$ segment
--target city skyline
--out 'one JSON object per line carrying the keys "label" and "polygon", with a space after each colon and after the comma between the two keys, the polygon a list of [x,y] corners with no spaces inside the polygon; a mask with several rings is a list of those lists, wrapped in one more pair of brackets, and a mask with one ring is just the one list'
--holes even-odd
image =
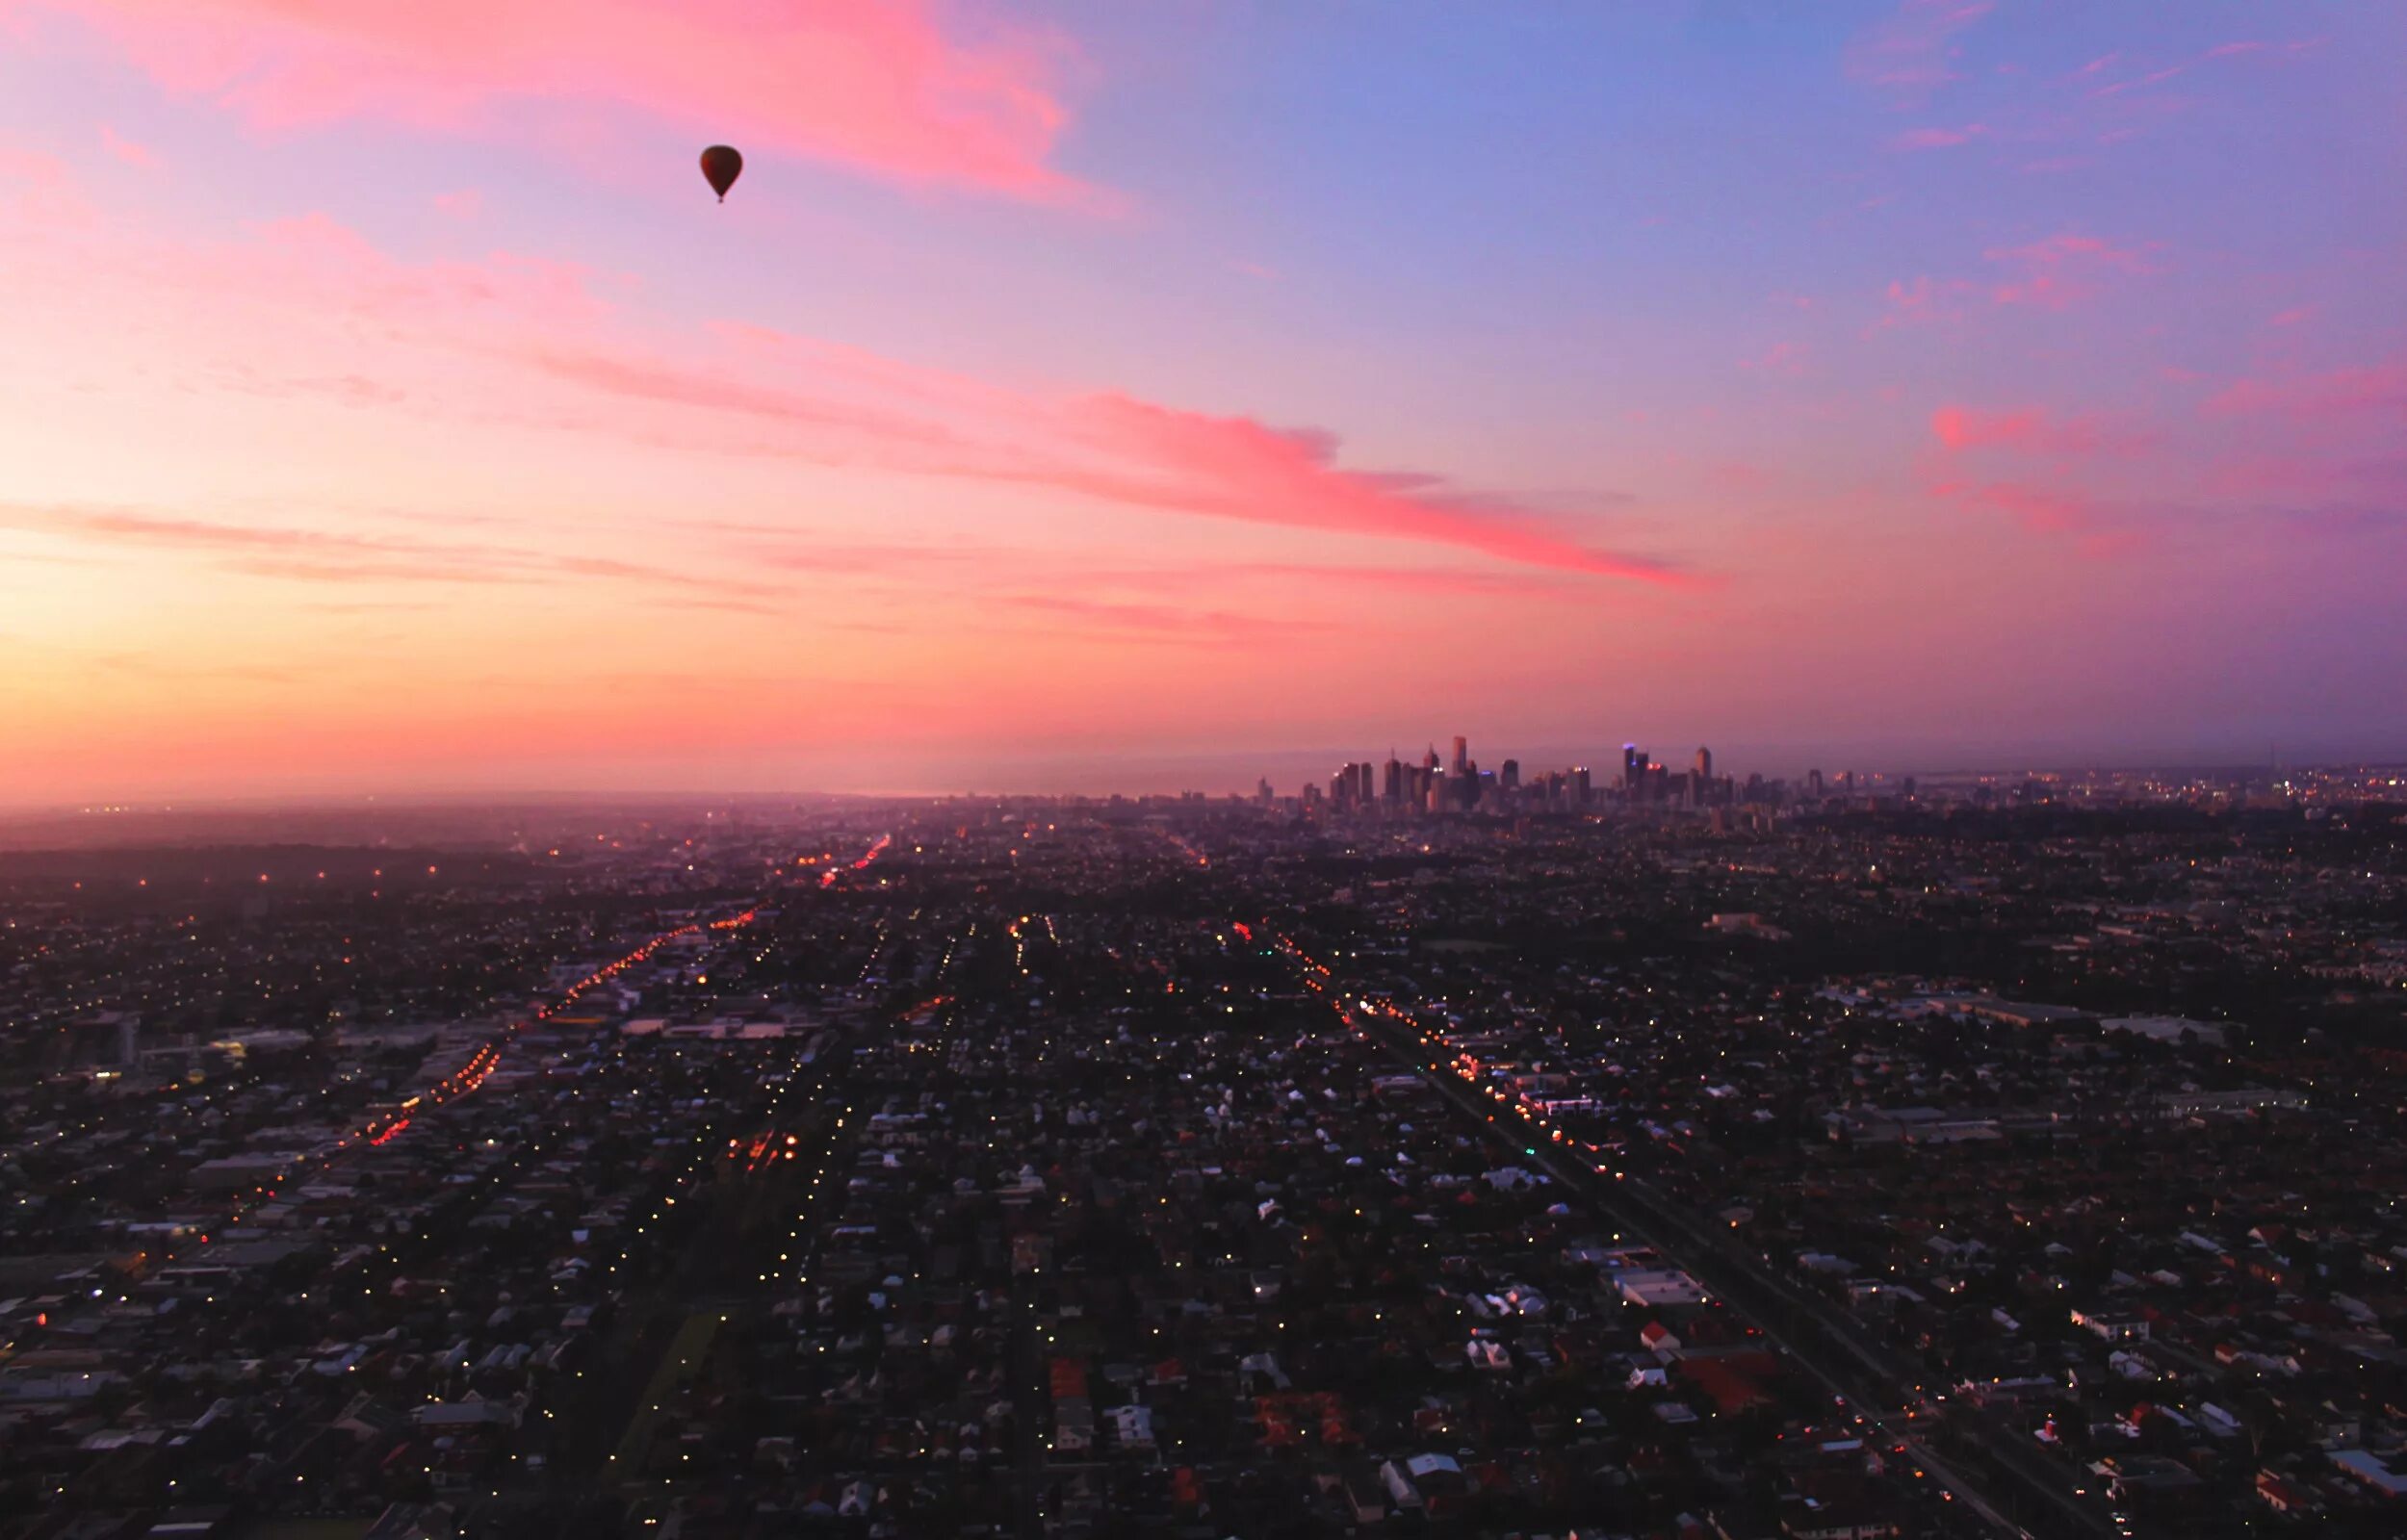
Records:
{"label": "city skyline", "polygon": [[[0,284],[39,301],[0,314],[0,805],[375,794],[1245,786],[1432,721],[1540,757],[1703,742],[1769,774],[1840,767],[2388,759],[2407,755],[2407,479],[2395,445],[2407,390],[2407,207],[2394,74],[2407,14],[2388,5],[2035,8],[1969,0],[1529,12],[1465,24],[1457,7],[1152,7],[920,3],[765,13],[731,3],[353,7],[309,20],[268,1],[0,0]],[[745,150],[744,180],[718,205],[693,166],[718,141]]]}
{"label": "city skyline", "polygon": [[[2407,786],[2407,759],[2298,757],[2272,748],[2257,758],[2135,761],[2011,759],[1963,763],[1874,762],[1850,757],[1752,759],[1746,746],[1725,754],[1707,744],[1667,762],[1634,743],[1623,743],[1618,766],[1607,754],[1545,745],[1505,750],[1484,764],[1460,733],[1469,776],[1460,779],[1433,737],[1418,756],[1393,748],[1363,761],[1343,754],[1292,752],[1265,757],[1234,751],[1186,764],[1196,775],[1154,766],[1132,775],[1115,760],[1046,762],[1040,779],[901,786],[554,786],[434,788],[423,791],[110,798],[0,805],[0,817],[38,839],[69,827],[53,820],[130,815],[143,821],[102,842],[168,837],[177,818],[278,817],[283,812],[373,815],[380,808],[398,814],[656,807],[692,812],[717,804],[732,810],[849,801],[864,805],[996,801],[1086,805],[1108,800],[1250,804],[1310,812],[1323,808],[1419,813],[1624,812],[1655,807],[1686,812],[1714,808],[1800,808],[1812,801],[1916,797],[1932,807],[2008,799],[2017,791],[2167,800],[2258,795],[2320,804],[2337,795],[2386,800]],[[1671,783],[1629,796],[1633,754]],[[1339,793],[1338,779],[1369,773],[1368,801]],[[1432,754],[1443,805],[1430,801]],[[1714,790],[1698,801],[1690,771]],[[1468,783],[1480,786],[1467,807],[1457,802]],[[1402,777],[1390,791],[1390,764]]]}

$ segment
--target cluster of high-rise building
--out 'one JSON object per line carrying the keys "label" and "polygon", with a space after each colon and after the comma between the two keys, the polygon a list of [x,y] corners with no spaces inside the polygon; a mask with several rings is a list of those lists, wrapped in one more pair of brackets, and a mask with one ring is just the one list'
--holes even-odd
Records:
{"label": "cluster of high-rise building", "polygon": [[[1598,784],[1590,767],[1579,764],[1524,778],[1518,759],[1506,758],[1495,769],[1484,769],[1470,757],[1467,738],[1457,734],[1446,757],[1432,744],[1418,761],[1405,761],[1392,752],[1383,764],[1363,761],[1342,764],[1324,785],[1307,784],[1300,799],[1306,809],[1351,813],[1402,813],[1579,811],[1608,808],[1711,808],[1782,800],[1786,785],[1751,774],[1743,784],[1728,776],[1716,777],[1712,750],[1699,746],[1689,769],[1675,771],[1634,745],[1625,745],[1619,781]],[[1266,779],[1258,784],[1255,800],[1267,807],[1280,800]],[[1814,773],[1814,795],[1820,796],[1820,772]]]}

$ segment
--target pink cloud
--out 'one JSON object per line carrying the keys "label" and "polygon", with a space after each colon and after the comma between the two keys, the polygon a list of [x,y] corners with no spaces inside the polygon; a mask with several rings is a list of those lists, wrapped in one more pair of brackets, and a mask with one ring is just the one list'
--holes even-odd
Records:
{"label": "pink cloud", "polygon": [[2044,429],[2045,413],[2039,408],[2027,408],[1992,413],[1949,404],[1933,411],[1930,424],[1934,436],[1950,450],[1994,445],[2023,448],[2035,444]]}
{"label": "pink cloud", "polygon": [[931,451],[967,448],[969,442],[942,424],[920,417],[827,394],[803,392],[776,384],[730,378],[652,359],[546,346],[526,354],[524,361],[548,376],[622,398],[769,421],[778,424],[858,435],[878,446],[907,445]]}
{"label": "pink cloud", "polygon": [[1454,547],[1523,566],[1689,587],[1703,580],[1653,557],[1597,549],[1563,532],[1555,520],[1511,499],[1472,493],[1428,473],[1347,469],[1337,464],[1337,438],[1325,430],[1278,428],[1247,417],[1206,415],[1110,392],[1065,398],[1036,396],[864,353],[752,330],[743,338],[764,360],[784,366],[785,378],[744,378],[656,359],[546,347],[527,359],[543,373],[612,396],[762,423],[785,431],[763,449],[829,463],[867,463],[900,473],[1052,491],[1130,506],[1290,528],[1322,530]]}
{"label": "pink cloud", "polygon": [[65,227],[89,222],[91,212],[61,160],[45,152],[22,148],[0,141],[0,211],[9,211],[29,224]]}
{"label": "pink cloud", "polygon": [[1346,471],[1335,466],[1336,439],[1323,430],[1279,430],[1250,419],[1191,413],[1114,394],[1090,398],[1071,409],[1074,434],[1138,468],[1102,473],[1046,467],[1034,477],[1048,485],[1120,500],[1236,520],[1453,546],[1516,564],[1679,586],[1698,580],[1651,558],[1593,550],[1555,531],[1545,520],[1509,501],[1462,493],[1439,478],[1417,473]]}
{"label": "pink cloud", "polygon": [[[1502,598],[1524,602],[1536,599],[1576,601],[1587,591],[1584,585],[1539,577],[1523,572],[1487,572],[1442,567],[1419,568],[1254,563],[1219,570],[1233,578],[1285,581],[1321,589],[1331,584],[1344,584],[1423,596]],[[1208,581],[1218,580],[1218,572],[1188,575]]]}
{"label": "pink cloud", "polygon": [[2006,512],[2026,527],[2036,532],[2055,533],[2083,532],[2090,527],[2094,519],[2090,503],[2076,494],[2011,483],[1996,483],[1980,486],[1943,485],[1934,490]]}
{"label": "pink cloud", "polygon": [[701,575],[639,562],[478,543],[433,542],[415,538],[292,526],[227,523],[139,508],[0,503],[0,526],[152,553],[188,552],[246,575],[307,582],[477,584],[522,583],[567,576],[629,581],[660,588],[766,598],[783,590],[743,578]]}
{"label": "pink cloud", "polygon": [[778,570],[924,585],[931,581],[972,587],[995,584],[1019,592],[1041,586],[1151,595],[1218,594],[1244,584],[1326,595],[1336,586],[1434,597],[1587,602],[1594,590],[1576,578],[1519,570],[1488,570],[1452,565],[1417,567],[1307,562],[1237,561],[1209,565],[1134,566],[1112,562],[1091,565],[1066,560],[1059,552],[1003,546],[813,545],[794,547],[778,542],[790,531],[766,524],[725,526],[732,532],[766,538],[751,558]]}
{"label": "pink cloud", "polygon": [[1706,483],[1721,491],[1743,494],[1756,494],[1771,488],[1773,479],[1770,472],[1761,466],[1746,460],[1725,459],[1707,464],[1702,469]]}
{"label": "pink cloud", "polygon": [[1891,147],[1899,150],[1913,151],[1958,147],[1986,136],[1988,132],[1986,125],[1976,122],[1957,127],[1928,126],[1907,131],[1891,141]]}
{"label": "pink cloud", "polygon": [[2027,305],[2047,309],[2062,309],[2093,295],[2108,273],[2137,274],[2156,270],[2140,250],[2116,246],[2095,237],[2066,231],[2022,246],[1990,249],[1983,254],[1988,261],[2019,270],[2019,276],[1991,290],[1990,296],[1998,305]]}
{"label": "pink cloud", "polygon": [[1022,27],[957,37],[941,24],[929,0],[767,7],[743,0],[687,0],[672,7],[644,0],[343,0],[343,4],[300,5],[291,0],[193,0],[168,8],[139,0],[39,0],[91,20],[167,89],[210,100],[272,131],[362,116],[447,133],[502,134],[537,113],[622,106],[700,139],[724,137],[759,154],[806,157],[907,185],[960,187],[1041,203],[1100,205],[1103,195],[1051,164],[1070,116],[1057,82],[1073,52],[1061,37]]}
{"label": "pink cloud", "polygon": [[1773,343],[1761,355],[1740,361],[1739,368],[1754,372],[1796,375],[1803,372],[1807,351],[1804,345],[1783,340]]}
{"label": "pink cloud", "polygon": [[2407,517],[2407,456],[2353,458],[2305,453],[2292,447],[2267,451],[2242,450],[2216,462],[2213,478],[2219,488],[2273,500],[2295,506],[2302,503],[2342,503],[2370,500],[2400,505],[2401,517]]}
{"label": "pink cloud", "polygon": [[112,126],[103,124],[100,131],[103,146],[111,154],[126,164],[145,169],[157,167],[161,163],[155,152],[145,145],[118,135]]}
{"label": "pink cloud", "polygon": [[1965,300],[1978,291],[1976,286],[1962,280],[1935,280],[1927,275],[1919,275],[1909,283],[1892,279],[1884,293],[1884,313],[1869,329],[1875,332],[1897,328],[1956,322],[1966,318]]}
{"label": "pink cloud", "polygon": [[1943,483],[1931,489],[1935,494],[2004,514],[2032,534],[2075,539],[2081,555],[2101,560],[2130,554],[2145,543],[2145,531],[2122,520],[2109,520],[2095,500],[2076,491],[2005,482],[1975,485]]}
{"label": "pink cloud", "polygon": [[2407,414],[2407,361],[2392,360],[2378,365],[2345,368],[2316,374],[2271,379],[2242,378],[2207,400],[2205,410],[2213,416],[2277,416],[2299,420],[2352,418],[2369,414]]}
{"label": "pink cloud", "polygon": [[[223,240],[181,240],[94,219],[88,212],[57,207],[48,219],[28,222],[0,246],[0,282],[57,285],[71,275],[70,293],[102,320],[116,321],[144,306],[153,323],[197,334],[236,326],[235,314],[255,306],[282,333],[309,332],[328,323],[370,323],[388,337],[424,332],[424,339],[492,345],[497,321],[529,327],[588,326],[612,313],[612,295],[629,287],[624,277],[606,278],[582,266],[499,250],[476,260],[398,261],[343,223],[318,212],[267,221]],[[31,184],[47,192],[64,192],[62,179],[39,174]],[[9,181],[9,166],[0,156],[0,190]],[[245,349],[245,362],[259,363],[254,349]]]}
{"label": "pink cloud", "polygon": [[2106,98],[2147,88],[2178,77],[2192,67],[2188,62],[2159,68],[2138,76],[2103,86],[2090,92],[2095,98]]}
{"label": "pink cloud", "polygon": [[1329,630],[1329,624],[1294,615],[1272,617],[1212,609],[1199,610],[1171,605],[1102,601],[1054,593],[1007,595],[991,602],[1001,607],[1072,622],[1083,629],[1099,631],[1130,640],[1206,645],[1266,645]]}
{"label": "pink cloud", "polygon": [[2081,456],[2135,449],[2145,441],[2135,435],[2111,431],[2097,419],[2082,416],[2059,418],[2037,406],[1990,411],[1950,403],[1934,410],[1929,424],[1942,449],[1954,452],[1989,448],[2064,456]]}
{"label": "pink cloud", "polygon": [[[2104,99],[2139,91],[2184,75],[2201,65],[2219,60],[2264,56],[2271,60],[2306,53],[2318,45],[2320,38],[2292,40],[2277,49],[2271,44],[2260,39],[2239,39],[2217,44],[2191,58],[2149,70],[2141,74],[2099,87],[2089,92],[2092,97]],[[2083,70],[2082,74],[2092,74],[2121,56],[2112,54]]]}
{"label": "pink cloud", "polygon": [[394,260],[356,232],[321,213],[258,225],[246,242],[191,250],[181,259],[193,265],[184,279],[215,294],[272,295],[280,303],[380,321],[405,321],[440,328],[444,334],[474,337],[499,316],[531,325],[560,325],[595,321],[609,311],[589,268],[500,250],[475,262],[445,260],[414,265]]}
{"label": "pink cloud", "polygon": [[481,213],[483,205],[481,192],[472,188],[436,195],[432,204],[438,212],[450,218],[464,220],[474,219]]}
{"label": "pink cloud", "polygon": [[1843,64],[1851,79],[1902,92],[1920,94],[1958,78],[1954,64],[1961,51],[1955,38],[1994,9],[1989,0],[1906,0],[1897,12],[1849,43]]}

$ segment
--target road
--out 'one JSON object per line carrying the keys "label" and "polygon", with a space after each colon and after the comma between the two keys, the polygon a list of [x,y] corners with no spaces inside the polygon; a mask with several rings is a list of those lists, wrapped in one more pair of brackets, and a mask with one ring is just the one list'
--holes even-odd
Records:
{"label": "road", "polygon": [[1972,1510],[2000,1536],[2113,1537],[2118,1532],[2106,1514],[2074,1495],[2069,1474],[2048,1463],[2011,1429],[1973,1406],[1957,1405],[1948,1415],[1953,1429],[1978,1446],[1989,1464],[2010,1480],[2010,1491],[1976,1481],[1916,1431],[1891,1424],[1891,1409],[1919,1401],[1922,1377],[1830,1302],[1800,1289],[1640,1179],[1605,1176],[1517,1116],[1509,1125],[1498,1119],[1496,1106],[1474,1098],[1456,1077],[1430,1067],[1428,1045],[1378,1011],[1350,1007],[1325,968],[1288,942],[1281,944],[1305,969],[1304,983],[1326,999],[1358,1037],[1383,1046],[1465,1116],[1562,1186],[1581,1195],[1618,1231],[1636,1236],[1758,1322],[1773,1341],[1860,1417],[1869,1432],[1911,1458],[1949,1498]]}

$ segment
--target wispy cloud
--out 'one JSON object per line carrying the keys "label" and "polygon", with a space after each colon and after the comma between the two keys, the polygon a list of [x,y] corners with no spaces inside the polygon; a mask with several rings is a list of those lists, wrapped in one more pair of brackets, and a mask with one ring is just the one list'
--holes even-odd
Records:
{"label": "wispy cloud", "polygon": [[2017,245],[1989,247],[1982,259],[2005,271],[2005,276],[1980,281],[1962,277],[1892,280],[1884,291],[1882,315],[1872,324],[1871,331],[1962,321],[1980,307],[2022,307],[2061,311],[2100,295],[2112,279],[2156,273],[2160,269],[2152,248],[2125,246],[2078,231],[2065,231]]}
{"label": "wispy cloud", "polygon": [[1174,605],[1122,603],[1057,594],[1014,594],[989,602],[1004,609],[1026,612],[1077,624],[1080,628],[1133,639],[1219,644],[1268,643],[1329,631],[1329,623],[1292,616],[1265,616],[1212,609],[1191,609]]}
{"label": "wispy cloud", "polygon": [[2040,405],[1989,410],[1950,403],[1934,409],[1930,421],[1931,433],[1943,449],[1953,451],[1998,449],[2072,458],[2136,451],[2148,443],[2144,434],[2113,427],[2099,418],[2080,415],[2060,416]]}
{"label": "wispy cloud", "polygon": [[1933,125],[1916,128],[1900,135],[1891,141],[1891,147],[1902,151],[1924,151],[1959,147],[1988,136],[1989,130],[1986,124],[1976,122],[1954,127]]}
{"label": "wispy cloud", "polygon": [[1074,402],[1069,417],[1075,437],[1133,464],[1136,470],[1084,471],[1054,467],[1035,474],[1044,483],[1119,500],[1241,521],[1454,546],[1522,565],[1679,586],[1699,580],[1658,558],[1591,548],[1558,531],[1550,522],[1507,500],[1481,495],[1424,473],[1347,470],[1336,465],[1337,439],[1323,429],[1276,429],[1252,419],[1197,414],[1115,394]]}
{"label": "wispy cloud", "polygon": [[1326,430],[1278,428],[1250,418],[1197,413],[1112,392],[1064,398],[1041,398],[883,360],[845,354],[831,378],[816,354],[797,353],[803,375],[797,383],[597,353],[542,352],[530,361],[547,374],[611,395],[778,424],[794,432],[775,442],[779,451],[829,463],[867,463],[901,473],[1044,490],[1125,505],[1269,526],[1445,545],[1533,567],[1677,586],[1699,580],[1659,557],[1596,548],[1565,533],[1554,519],[1512,499],[1477,492],[1426,473],[1349,469],[1338,464],[1338,440]]}
{"label": "wispy cloud", "polygon": [[297,376],[265,373],[248,365],[235,365],[204,372],[195,388],[282,399],[319,398],[356,407],[381,407],[397,405],[406,399],[406,392],[358,373]]}
{"label": "wispy cloud", "polygon": [[1762,354],[1740,360],[1739,368],[1749,372],[1794,376],[1803,372],[1809,351],[1805,344],[1783,340],[1773,343]]}
{"label": "wispy cloud", "polygon": [[111,125],[103,124],[100,131],[103,147],[114,157],[128,165],[146,169],[156,169],[161,164],[160,158],[149,146],[119,135]]}
{"label": "wispy cloud", "polygon": [[1504,599],[1518,602],[1583,602],[1593,597],[1593,585],[1577,576],[1529,570],[1308,562],[1225,561],[1206,564],[1136,565],[1108,553],[1078,554],[1053,549],[996,546],[782,544],[776,540],[791,531],[760,525],[712,525],[720,532],[765,537],[768,543],[747,548],[746,561],[779,571],[892,582],[899,594],[935,582],[952,590],[1017,591],[1044,582],[1059,588],[1110,594],[1186,595],[1252,590],[1277,593],[1286,603],[1296,596],[1358,589],[1433,598]]}
{"label": "wispy cloud", "polygon": [[610,579],[663,592],[700,591],[719,596],[765,598],[784,592],[778,586],[735,575],[711,575],[605,557],[549,552],[497,545],[434,541],[298,526],[233,523],[117,506],[0,504],[0,527],[142,552],[182,552],[213,560],[229,571],[263,578],[313,583],[498,584],[545,582],[566,578]]}
{"label": "wispy cloud", "polygon": [[2090,235],[2067,231],[2018,246],[1992,248],[1983,253],[1987,261],[2012,269],[2017,275],[1992,288],[1991,298],[2000,305],[2027,305],[2047,309],[2063,309],[2097,293],[2106,277],[2112,274],[2143,274],[2157,270],[2147,253],[2135,248],[2119,246]]}
{"label": "wispy cloud", "polygon": [[2394,359],[2376,365],[2349,367],[2321,372],[2239,379],[2208,399],[2204,407],[2210,415],[2225,417],[2276,416],[2301,420],[2328,419],[2354,420],[2369,417],[2396,417],[2407,426],[2407,359]]}
{"label": "wispy cloud", "polygon": [[1928,275],[1917,275],[1913,280],[1890,280],[1882,295],[1882,312],[1868,330],[1875,332],[1900,328],[1944,325],[1961,321],[1967,317],[1969,300],[1980,292],[1977,285],[1958,279],[1938,280]]}
{"label": "wispy cloud", "polygon": [[2030,533],[2073,539],[2082,554],[2098,559],[2129,554],[2145,542],[2145,532],[2130,523],[2110,519],[2096,500],[2077,490],[2011,482],[1969,483],[1940,483],[1931,489],[1935,495],[2006,516]]}
{"label": "wispy cloud", "polygon": [[1078,54],[1062,34],[1022,26],[958,30],[928,0],[881,0],[881,4],[765,7],[722,0],[665,6],[639,0],[353,0],[339,5],[297,6],[289,0],[190,0],[169,8],[142,0],[44,0],[50,8],[79,13],[169,90],[218,104],[272,131],[364,116],[437,133],[516,137],[526,124],[602,103],[631,108],[664,124],[726,134],[764,153],[811,158],[910,186],[951,186],[1032,201],[1100,206],[1107,195],[1053,164],[1071,117],[1061,88]]}
{"label": "wispy cloud", "polygon": [[1851,78],[1915,100],[1958,78],[1956,65],[1961,54],[1960,36],[1994,9],[1989,0],[1907,0],[1890,16],[1856,37],[1845,50],[1844,65]]}
{"label": "wispy cloud", "polygon": [[60,159],[46,151],[0,141],[0,210],[31,224],[65,227],[86,223],[91,218],[90,208]]}
{"label": "wispy cloud", "polygon": [[[2108,99],[2149,90],[2218,61],[2253,58],[2275,61],[2310,54],[2321,45],[2321,38],[2310,38],[2276,43],[2261,39],[2235,39],[2216,44],[2189,57],[2095,86],[2089,93],[2093,98]],[[2124,58],[2120,54],[2094,61],[2078,73],[2077,78],[2098,76]]]}

